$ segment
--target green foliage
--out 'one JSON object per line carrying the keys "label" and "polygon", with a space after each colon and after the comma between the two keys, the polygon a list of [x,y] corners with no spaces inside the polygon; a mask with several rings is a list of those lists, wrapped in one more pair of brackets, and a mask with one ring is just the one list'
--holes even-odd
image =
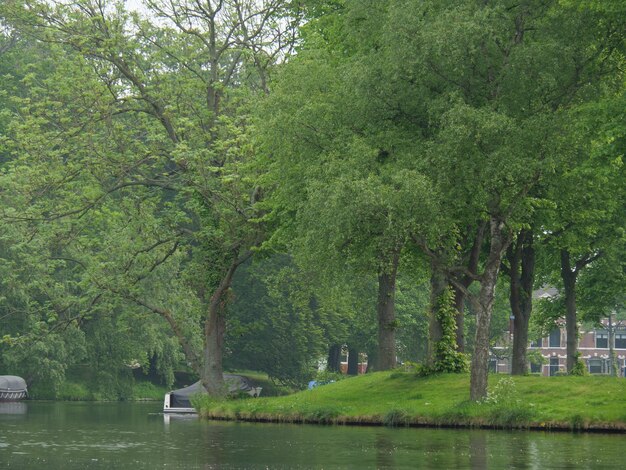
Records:
{"label": "green foliage", "polygon": [[504,377],[499,379],[496,385],[488,393],[483,402],[484,403],[490,405],[496,405],[508,403],[509,404],[519,404],[522,402],[521,397],[517,389],[515,381],[512,377]]}
{"label": "green foliage", "polygon": [[577,351],[576,356],[576,360],[574,365],[572,369],[569,373],[569,375],[578,376],[584,376],[588,375],[588,371],[584,361],[581,358],[581,353]]}
{"label": "green foliage", "polygon": [[454,292],[449,286],[441,295],[437,301],[436,312],[437,320],[441,326],[442,334],[441,339],[435,343],[434,348],[436,360],[432,367],[434,372],[443,372],[462,373],[467,372],[469,368],[468,359],[466,355],[457,351],[456,334],[456,316],[457,312],[454,306]]}
{"label": "green foliage", "polygon": [[410,417],[405,410],[397,409],[392,409],[384,415],[382,419],[382,423],[386,426],[391,427],[408,426],[410,423]]}
{"label": "green foliage", "polygon": [[44,398],[51,399],[55,399],[67,401],[85,401],[92,400],[93,396],[86,386],[82,384],[66,381],[55,395],[49,396],[47,397],[39,395],[34,398],[40,399]]}
{"label": "green foliage", "polygon": [[333,372],[324,370],[322,371],[318,371],[315,376],[315,380],[320,384],[326,384],[339,381],[347,378],[347,376],[339,372]]}
{"label": "green foliage", "polygon": [[527,352],[527,358],[529,363],[531,364],[540,365],[544,365],[548,363],[548,359],[546,358],[542,355],[540,350],[536,349]]}
{"label": "green foliage", "polygon": [[230,326],[226,335],[227,354],[224,361],[225,367],[233,369],[248,369],[266,372],[274,381],[298,388],[304,388],[315,372],[317,358],[323,355],[326,348],[325,330],[330,332],[340,319],[324,311],[318,304],[310,287],[306,285],[305,274],[295,267],[287,258],[277,256],[242,266],[234,282],[235,297],[229,309]]}
{"label": "green foliage", "polygon": [[[397,282],[395,302],[398,325],[396,332],[397,350],[398,356],[403,363],[412,362],[422,362],[426,359],[428,343],[428,318],[429,296],[429,287],[426,280],[401,274]],[[424,268],[423,273],[427,272]]]}
{"label": "green foliage", "polygon": [[487,415],[490,422],[495,426],[511,428],[527,425],[535,416],[534,405],[522,399],[522,396],[517,387],[515,380],[511,377],[504,377],[499,380],[493,389],[489,390],[487,395],[482,403],[488,407]]}
{"label": "green foliage", "polygon": [[[397,317],[387,325],[396,329],[401,360],[422,360],[427,337],[424,251],[455,273],[473,243],[472,231],[485,221],[497,222],[506,238],[530,224],[541,228],[541,280],[558,286],[558,252],[566,249],[577,262],[579,312],[589,321],[598,321],[624,302],[624,155],[626,150],[623,6],[615,1],[503,2],[391,0],[272,2],[266,29],[255,34],[236,22],[261,3],[242,1],[222,15],[191,18],[184,2],[172,1],[158,14],[141,17],[127,13],[122,4],[100,10],[94,1],[60,2],[6,0],[0,3],[0,314],[0,368],[26,376],[34,388],[56,396],[73,367],[89,366],[90,394],[110,398],[132,397],[130,364],[155,372],[168,386],[175,370],[184,361],[199,370],[205,320],[216,291],[226,326],[226,365],[266,370],[275,380],[301,387],[314,373],[313,365],[329,343],[348,343],[370,351],[375,345],[376,274],[389,272],[398,254]],[[435,353],[441,358],[432,371],[463,371],[466,360],[454,349],[452,304],[449,291],[439,306],[444,333]],[[548,332],[564,311],[562,298],[536,310],[537,329]],[[277,30],[295,27],[302,13],[306,19],[296,55],[288,57],[291,30]],[[501,298],[496,297],[491,334],[499,333],[508,320]],[[217,291],[231,269],[242,267],[232,289]],[[244,260],[260,251],[269,259],[246,266]],[[467,327],[473,332],[479,312],[471,311]],[[277,58],[283,63],[277,76],[268,76]]]}
{"label": "green foliage", "polygon": [[132,393],[132,398],[135,400],[147,400],[162,401],[164,396],[170,389],[170,387],[165,387],[161,385],[157,385],[151,382],[143,380],[136,380],[133,386]]}
{"label": "green foliage", "polygon": [[[264,12],[260,30],[248,35],[249,22],[258,17],[257,2],[227,2],[220,15],[207,15],[193,31],[183,27],[185,21],[195,22],[184,2],[171,2],[163,11],[152,1],[145,5],[155,13],[142,17],[128,13],[121,2],[110,8],[89,0],[72,3],[24,2],[9,0],[0,5],[0,19],[35,51],[27,62],[12,54],[0,56],[0,71],[5,73],[5,58],[15,69],[0,91],[0,103],[8,108],[0,114],[0,150],[3,221],[13,222],[21,232],[13,240],[22,253],[38,253],[27,260],[30,270],[42,259],[51,270],[34,282],[49,288],[39,301],[47,322],[62,325],[73,315],[81,329],[88,330],[87,360],[93,367],[94,392],[104,396],[130,397],[127,364],[133,362],[145,368],[156,355],[155,367],[169,384],[182,350],[197,372],[201,371],[203,320],[209,315],[212,295],[217,292],[220,309],[228,303],[229,272],[253,254],[250,250],[262,240],[262,228],[258,220],[255,173],[248,164],[256,156],[250,137],[249,109],[256,95],[267,92],[267,72],[284,47],[291,47],[292,21],[282,21],[288,2],[274,2]],[[15,262],[19,257],[1,252],[0,256]],[[174,352],[169,338],[173,336],[180,343]]]}

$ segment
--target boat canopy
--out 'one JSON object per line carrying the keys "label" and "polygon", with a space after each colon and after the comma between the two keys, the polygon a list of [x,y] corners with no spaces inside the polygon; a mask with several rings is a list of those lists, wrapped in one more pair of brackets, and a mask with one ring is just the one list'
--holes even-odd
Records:
{"label": "boat canopy", "polygon": [[0,391],[7,392],[17,392],[26,391],[27,389],[26,381],[22,377],[8,375],[0,376]]}
{"label": "boat canopy", "polygon": [[[200,380],[190,386],[170,392],[170,408],[188,408],[192,406],[190,401],[192,396],[208,392],[206,390]],[[235,394],[239,392],[248,392],[254,388],[248,378],[244,376],[231,374],[224,374],[224,380],[228,388],[228,392],[231,394]]]}

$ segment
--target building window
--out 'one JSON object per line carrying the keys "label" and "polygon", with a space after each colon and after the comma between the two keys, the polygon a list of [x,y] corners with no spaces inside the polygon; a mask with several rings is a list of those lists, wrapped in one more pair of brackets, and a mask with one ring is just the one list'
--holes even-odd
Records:
{"label": "building window", "polygon": [[626,334],[616,334],[615,337],[615,348],[618,349],[626,349]]}
{"label": "building window", "polygon": [[542,346],[542,337],[530,342],[530,347],[537,348],[541,348]]}
{"label": "building window", "polygon": [[549,337],[549,347],[553,348],[557,348],[561,346],[561,333],[559,329],[555,329],[557,330],[552,330]]}
{"label": "building window", "polygon": [[559,370],[559,358],[555,357],[551,357],[550,359],[549,368],[550,376],[555,376],[556,374]]}
{"label": "building window", "polygon": [[597,358],[592,358],[590,359],[589,360],[589,372],[592,374],[601,374],[605,372],[604,369],[604,360]]}
{"label": "building window", "polygon": [[532,363],[531,361],[530,368],[531,373],[541,373],[542,365],[540,364]]}
{"label": "building window", "polygon": [[596,348],[608,348],[608,334],[604,333],[596,333]]}

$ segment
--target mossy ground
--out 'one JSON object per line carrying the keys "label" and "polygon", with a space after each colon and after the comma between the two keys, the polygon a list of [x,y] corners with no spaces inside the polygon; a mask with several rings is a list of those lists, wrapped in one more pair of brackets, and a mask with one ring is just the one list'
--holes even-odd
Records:
{"label": "mossy ground", "polygon": [[[600,376],[574,377],[511,377],[503,375],[491,375],[489,380],[492,399],[487,403],[472,403],[468,402],[469,388],[469,374],[446,374],[419,378],[415,373],[394,371],[362,375],[284,397],[232,400],[214,400],[208,397],[201,397],[196,404],[202,416],[208,418],[311,423],[413,425],[559,429],[590,430],[594,429],[626,431],[626,379]],[[496,387],[499,381],[504,379],[506,387]]]}

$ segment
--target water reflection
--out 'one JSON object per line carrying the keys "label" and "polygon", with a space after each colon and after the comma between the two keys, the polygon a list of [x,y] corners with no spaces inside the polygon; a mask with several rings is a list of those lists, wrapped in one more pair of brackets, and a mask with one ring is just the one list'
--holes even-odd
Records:
{"label": "water reflection", "polygon": [[375,441],[376,455],[376,465],[378,469],[394,468],[394,446],[392,436],[385,433],[377,433]]}
{"label": "water reflection", "polygon": [[561,434],[472,430],[410,429],[401,428],[277,425],[202,421],[193,416],[164,416],[159,414],[160,404],[123,404],[45,403],[29,402],[1,408],[17,410],[18,414],[0,413],[0,467],[67,469],[97,468],[180,469],[211,468],[455,468],[592,468],[621,468],[624,435]]}
{"label": "water reflection", "polygon": [[0,402],[0,415],[25,415],[28,410],[28,405],[24,402]]}
{"label": "water reflection", "polygon": [[487,452],[486,448],[487,444],[487,437],[485,433],[481,432],[469,432],[469,450],[470,448],[469,457],[470,467],[473,469],[487,469],[488,465]]}
{"label": "water reflection", "polygon": [[193,420],[197,421],[199,418],[198,414],[192,413],[183,414],[171,413],[158,413],[158,415],[163,417],[164,429],[169,432],[170,428],[170,422],[178,420]]}

